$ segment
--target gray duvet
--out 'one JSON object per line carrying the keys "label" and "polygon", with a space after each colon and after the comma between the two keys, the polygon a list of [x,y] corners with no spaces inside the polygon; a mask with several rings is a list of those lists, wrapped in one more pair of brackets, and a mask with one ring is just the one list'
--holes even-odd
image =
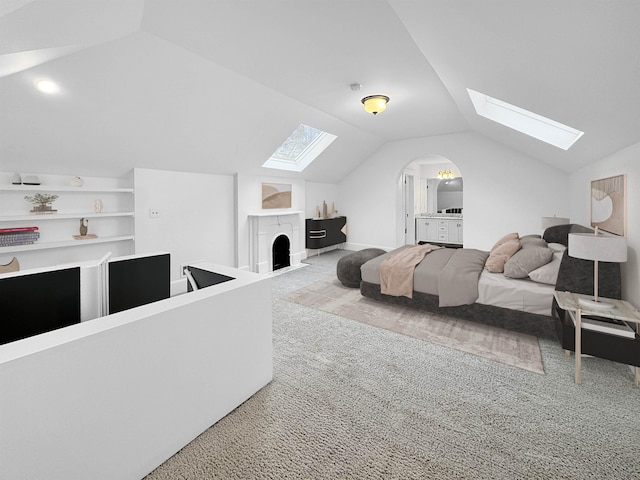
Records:
{"label": "gray duvet", "polygon": [[[481,250],[460,248],[460,249],[445,248],[430,252],[421,263],[416,266],[414,273],[414,291],[416,291],[439,296],[439,307],[464,305],[474,303],[478,298],[478,281],[489,253]],[[380,265],[384,259],[408,246],[404,246],[375,258],[365,263],[361,268],[362,281],[380,285]]]}

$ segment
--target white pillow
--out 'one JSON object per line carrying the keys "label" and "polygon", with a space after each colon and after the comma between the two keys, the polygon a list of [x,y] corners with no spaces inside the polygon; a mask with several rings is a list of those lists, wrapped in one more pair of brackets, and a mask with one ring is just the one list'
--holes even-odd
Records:
{"label": "white pillow", "polygon": [[552,285],[556,284],[560,264],[563,256],[563,252],[554,252],[551,262],[530,272],[528,277],[533,281]]}
{"label": "white pillow", "polygon": [[558,252],[563,253],[566,248],[568,248],[564,245],[560,243],[548,243],[547,247],[551,249],[555,252]]}

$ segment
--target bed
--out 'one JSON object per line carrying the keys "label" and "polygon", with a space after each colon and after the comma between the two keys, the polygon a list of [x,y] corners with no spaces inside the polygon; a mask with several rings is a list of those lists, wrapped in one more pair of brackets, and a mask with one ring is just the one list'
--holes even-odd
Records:
{"label": "bed", "polygon": [[[449,315],[545,337],[555,337],[554,303],[553,292],[557,290],[593,294],[593,262],[570,257],[567,252],[568,234],[593,232],[590,228],[575,223],[547,228],[542,236],[532,235],[517,238],[524,242],[525,238],[540,247],[553,249],[552,260],[539,268],[547,275],[528,273],[526,278],[511,278],[501,273],[487,271],[487,266],[494,257],[488,252],[472,249],[444,248],[430,251],[415,268],[413,279],[412,297],[389,295],[382,292],[380,277],[383,263],[389,257],[410,247],[404,246],[368,261],[362,265],[360,290],[363,296],[396,304],[413,306],[434,313]],[[599,262],[600,295],[611,298],[621,298],[620,264]],[[550,281],[549,270],[554,273]]]}

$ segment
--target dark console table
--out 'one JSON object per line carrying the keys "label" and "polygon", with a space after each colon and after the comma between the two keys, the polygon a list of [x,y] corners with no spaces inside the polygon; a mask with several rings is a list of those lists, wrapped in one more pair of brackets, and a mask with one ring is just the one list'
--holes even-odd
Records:
{"label": "dark console table", "polygon": [[346,242],[346,231],[347,217],[342,216],[340,217],[321,219],[314,219],[310,218],[306,219],[306,249],[318,249],[339,244]]}

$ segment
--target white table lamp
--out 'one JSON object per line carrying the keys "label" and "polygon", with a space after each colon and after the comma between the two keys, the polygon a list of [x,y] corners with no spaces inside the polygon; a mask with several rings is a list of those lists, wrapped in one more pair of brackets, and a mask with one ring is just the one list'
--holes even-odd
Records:
{"label": "white table lamp", "polygon": [[598,261],[611,262],[627,262],[627,246],[625,237],[613,235],[605,235],[598,233],[597,227],[594,234],[586,233],[570,233],[568,236],[568,255],[572,257],[577,258],[594,261],[594,301],[581,299],[581,303],[585,306],[590,308],[603,309],[614,308],[612,304],[604,302],[598,300]]}
{"label": "white table lamp", "polygon": [[569,224],[571,219],[563,217],[558,217],[554,215],[553,217],[541,217],[541,227],[543,231],[550,227],[560,225]]}

